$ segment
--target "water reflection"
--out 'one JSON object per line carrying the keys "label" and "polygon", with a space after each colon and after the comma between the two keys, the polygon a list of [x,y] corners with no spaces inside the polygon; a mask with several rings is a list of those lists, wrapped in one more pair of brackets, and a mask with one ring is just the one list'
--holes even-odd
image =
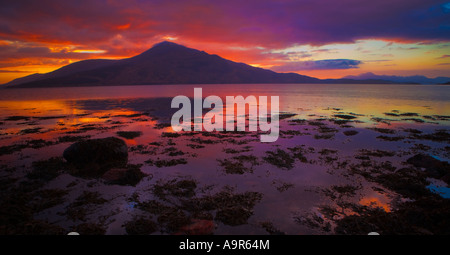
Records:
{"label": "water reflection", "polygon": [[[280,140],[270,144],[260,143],[256,132],[183,132],[175,134],[168,124],[173,113],[178,110],[170,107],[173,96],[184,95],[192,98],[194,86],[87,88],[28,90],[22,99],[17,95],[25,91],[8,91],[0,96],[0,162],[3,176],[29,181],[27,174],[35,169],[35,162],[61,156],[65,148],[79,140],[113,136],[122,138],[128,146],[130,170],[138,168],[149,177],[143,179],[135,186],[108,185],[102,178],[86,180],[63,171],[53,180],[43,185],[40,189],[60,189],[67,192],[55,207],[47,208],[38,216],[54,224],[71,225],[82,224],[65,216],[82,191],[99,192],[108,202],[84,205],[90,223],[107,218],[106,233],[123,235],[127,231],[120,225],[132,221],[135,215],[147,213],[154,218],[161,233],[177,233],[183,229],[203,224],[217,234],[248,233],[266,234],[270,233],[305,234],[330,233],[326,222],[338,220],[326,214],[342,208],[349,216],[359,206],[382,209],[386,212],[393,212],[392,198],[400,195],[386,188],[381,192],[372,189],[379,173],[391,173],[403,167],[407,158],[416,153],[429,153],[443,160],[449,159],[446,131],[435,131],[449,128],[449,104],[445,88],[437,87],[424,88],[415,86],[384,87],[351,85],[345,86],[292,85],[242,86],[227,87],[204,85],[203,95],[217,95],[223,98],[229,95],[280,95],[282,116]],[[212,200],[221,198],[228,206],[214,204]],[[31,100],[31,91],[43,100]],[[232,215],[237,213],[246,217],[233,219]],[[116,168],[108,177],[121,172]],[[97,202],[101,200],[91,194],[91,199]],[[165,209],[157,212],[156,207]],[[127,137],[131,133],[138,134]]]}

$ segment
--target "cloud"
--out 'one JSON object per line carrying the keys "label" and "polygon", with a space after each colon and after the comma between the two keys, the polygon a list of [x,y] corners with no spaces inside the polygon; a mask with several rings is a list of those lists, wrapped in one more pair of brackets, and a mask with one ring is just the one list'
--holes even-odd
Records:
{"label": "cloud", "polygon": [[120,35],[137,44],[147,43],[159,37],[171,35],[182,40],[197,40],[232,43],[237,42],[243,45],[257,45],[273,48],[281,48],[296,44],[306,44],[321,45],[339,42],[352,42],[358,39],[375,38],[386,38],[421,41],[450,40],[448,13],[444,12],[446,4],[440,9],[442,1],[404,0],[391,1],[387,0],[371,1],[349,0],[336,1],[332,0],[312,1],[308,0],[296,1],[241,0],[217,1],[202,0],[186,1],[101,0],[95,1],[87,0],[71,1],[43,0],[45,1],[24,0],[20,1],[6,1],[0,10],[0,37],[29,41],[70,43],[86,45],[97,45],[107,42],[116,36]]}
{"label": "cloud", "polygon": [[365,60],[366,63],[372,62],[373,63],[384,62],[388,62],[393,60],[381,59],[379,60]]}
{"label": "cloud", "polygon": [[37,73],[34,71],[28,71],[12,70],[1,70],[0,68],[0,73]]}
{"label": "cloud", "polygon": [[70,63],[70,61],[65,59],[47,59],[45,58],[41,59],[34,58],[30,59],[26,59],[17,61],[0,61],[0,68],[13,68],[11,67],[17,68],[23,66],[43,66],[41,65],[48,66],[59,66],[66,65]]}
{"label": "cloud", "polygon": [[275,71],[282,72],[292,72],[310,70],[326,70],[343,69],[347,69],[358,68],[362,62],[358,60],[346,59],[325,59],[327,60],[305,61],[287,63],[279,66],[272,67],[271,69]]}
{"label": "cloud", "polygon": [[[133,56],[146,50],[155,43],[170,38],[189,47],[200,49],[235,61],[255,64],[276,65],[281,61],[295,61],[290,68],[307,70],[329,68],[340,69],[357,68],[360,63],[354,64],[341,62],[299,61],[311,58],[320,53],[333,53],[329,50],[315,51],[297,54],[269,54],[269,52],[300,45],[322,46],[337,43],[351,43],[366,39],[429,44],[439,42],[450,42],[450,22],[447,4],[440,0],[380,0],[376,1],[346,0],[285,0],[281,1],[269,0],[234,0],[222,1],[200,0],[175,0],[171,1],[155,0],[61,0],[22,0],[20,1],[3,1],[0,10],[0,61],[3,65],[10,61],[10,67],[20,60],[37,62],[42,59],[56,59],[123,58]],[[23,45],[3,45],[1,41],[15,42]],[[77,47],[78,52],[63,50],[64,47]],[[359,58],[352,56],[344,56],[341,58]],[[277,68],[289,68],[288,64]],[[322,56],[319,58],[338,58]]]}
{"label": "cloud", "polygon": [[438,59],[442,59],[449,58],[450,56],[450,55],[441,55],[443,56],[436,58]]}
{"label": "cloud", "polygon": [[102,51],[90,50],[76,47],[72,47],[70,50],[66,47],[60,47],[55,48],[50,45],[46,46],[42,43],[30,43],[14,42],[12,43],[5,44],[0,44],[0,60],[4,60],[13,59],[17,61],[18,59],[31,58],[42,58],[65,59],[83,59],[100,55],[97,53],[102,53]]}

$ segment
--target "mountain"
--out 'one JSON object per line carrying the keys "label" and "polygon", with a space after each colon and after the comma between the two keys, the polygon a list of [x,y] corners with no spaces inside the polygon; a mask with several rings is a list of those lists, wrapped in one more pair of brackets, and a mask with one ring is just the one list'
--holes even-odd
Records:
{"label": "mountain", "polygon": [[425,76],[397,76],[379,75],[373,74],[375,73],[367,72],[369,73],[365,73],[355,76],[347,76],[342,79],[362,80],[366,80],[370,79],[379,80],[390,81],[396,83],[402,83],[425,84],[441,84],[450,82],[450,77],[443,77],[429,78]]}
{"label": "mountain", "polygon": [[38,73],[16,79],[4,85],[20,87],[21,84],[25,84],[30,83],[41,80],[61,77],[79,72],[95,69],[96,68],[108,66],[108,65],[113,63],[115,61],[111,60],[94,59],[90,60],[85,60],[70,64],[61,68],[46,74],[40,74]]}
{"label": "mountain", "polygon": [[277,73],[273,71],[255,67],[242,63],[238,63],[213,55],[170,42],[165,41],[155,45],[150,49],[136,56],[120,60],[87,60],[70,64],[50,73],[38,75],[36,74],[14,80],[6,85],[10,87],[26,88],[35,87],[58,87],[81,86],[124,85],[180,84],[212,84],[267,83],[320,83],[319,79],[292,73]]}
{"label": "mountain", "polygon": [[242,63],[237,63],[218,56],[170,42],[165,41],[154,45],[148,50],[134,57],[118,60],[111,60],[99,59],[85,60],[70,64],[52,72],[44,74],[34,74],[14,80],[0,87],[18,88],[51,87],[92,86],[125,85],[182,84],[239,84],[262,83],[316,83],[339,84],[397,84],[401,83],[442,84],[450,82],[450,78],[446,77],[428,78],[424,76],[413,76],[407,77],[379,75],[368,73],[352,76],[347,76],[341,79],[327,79],[323,80],[294,73],[279,73],[269,70],[255,67]]}
{"label": "mountain", "polygon": [[36,73],[27,76],[15,79],[1,86],[12,86],[25,83],[32,82],[43,78],[44,74]]}

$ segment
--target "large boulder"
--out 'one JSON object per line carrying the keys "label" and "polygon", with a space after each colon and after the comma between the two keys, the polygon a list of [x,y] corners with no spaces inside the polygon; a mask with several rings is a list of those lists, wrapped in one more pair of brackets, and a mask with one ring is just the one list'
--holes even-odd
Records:
{"label": "large boulder", "polygon": [[102,176],[106,171],[114,167],[126,167],[128,160],[128,149],[126,143],[121,139],[114,137],[107,137],[109,138],[97,139],[93,139],[77,142],[68,147],[64,152],[63,156],[69,164],[73,166],[71,173],[75,175],[83,176],[98,177]]}

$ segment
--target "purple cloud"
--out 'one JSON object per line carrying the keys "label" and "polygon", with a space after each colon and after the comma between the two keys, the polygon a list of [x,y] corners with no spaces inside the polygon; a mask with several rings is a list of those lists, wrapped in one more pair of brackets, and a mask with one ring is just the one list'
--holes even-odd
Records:
{"label": "purple cloud", "polygon": [[428,1],[418,0],[386,0],[372,1],[350,0],[323,0],[319,1],[301,0],[270,1],[266,0],[246,0],[215,1],[203,0],[185,1],[135,0],[113,1],[104,0],[92,1],[88,0],[68,1],[45,0],[41,1],[23,0],[21,1],[5,1],[0,9],[0,38],[37,41],[68,42],[85,45],[110,45],[110,41],[119,34],[130,42],[142,44],[155,39],[162,35],[174,35],[183,39],[215,42],[236,43],[243,45],[258,45],[270,48],[281,48],[297,44],[305,44],[320,45],[339,42],[352,42],[358,39],[376,38],[409,41],[450,41],[450,20],[447,5],[444,1],[432,0]]}
{"label": "purple cloud", "polygon": [[287,63],[283,65],[273,67],[272,70],[280,72],[292,72],[310,70],[326,70],[343,69],[347,69],[358,68],[362,62],[358,60],[346,59],[327,59],[325,60],[307,61],[293,62]]}

